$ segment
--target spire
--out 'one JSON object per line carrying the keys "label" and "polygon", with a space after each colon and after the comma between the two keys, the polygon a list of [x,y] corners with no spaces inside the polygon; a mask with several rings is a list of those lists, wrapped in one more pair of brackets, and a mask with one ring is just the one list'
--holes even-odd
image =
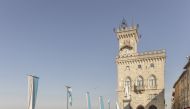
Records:
{"label": "spire", "polygon": [[123,17],[122,22],[123,25],[127,25],[126,19],[124,18]]}
{"label": "spire", "polygon": [[127,22],[125,18],[123,18],[121,24],[120,23],[120,28],[124,29],[127,28]]}

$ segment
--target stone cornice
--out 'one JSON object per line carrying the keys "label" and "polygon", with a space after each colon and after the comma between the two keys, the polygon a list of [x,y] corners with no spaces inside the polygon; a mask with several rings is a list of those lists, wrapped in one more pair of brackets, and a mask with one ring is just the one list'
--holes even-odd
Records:
{"label": "stone cornice", "polygon": [[128,54],[121,55],[116,57],[116,63],[124,63],[128,62],[126,63],[131,62],[129,63],[133,62],[137,62],[152,61],[158,60],[162,60],[166,61],[165,60],[166,55],[165,50],[158,50],[156,51],[152,51],[140,53]]}

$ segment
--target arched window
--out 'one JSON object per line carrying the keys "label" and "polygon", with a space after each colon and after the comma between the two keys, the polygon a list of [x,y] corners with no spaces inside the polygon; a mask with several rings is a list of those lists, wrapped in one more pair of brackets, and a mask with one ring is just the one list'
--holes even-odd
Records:
{"label": "arched window", "polygon": [[156,79],[154,75],[152,75],[148,78],[149,88],[156,88]]}
{"label": "arched window", "polygon": [[136,83],[137,87],[143,87],[143,80],[142,76],[138,76],[137,79]]}
{"label": "arched window", "polygon": [[142,67],[139,63],[138,68],[139,69],[143,68]]}
{"label": "arched window", "polygon": [[143,109],[145,108],[141,105],[140,105],[135,109]]}
{"label": "arched window", "polygon": [[157,107],[153,105],[152,105],[148,108],[151,109],[157,109]]}
{"label": "arched window", "polygon": [[154,68],[154,64],[152,62],[150,65],[151,68]]}

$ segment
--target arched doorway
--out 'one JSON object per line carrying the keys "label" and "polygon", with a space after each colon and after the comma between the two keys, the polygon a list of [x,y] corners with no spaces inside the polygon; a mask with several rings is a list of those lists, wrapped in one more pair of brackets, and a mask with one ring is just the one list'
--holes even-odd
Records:
{"label": "arched doorway", "polygon": [[148,108],[151,109],[156,109],[158,108],[154,105],[152,105]]}
{"label": "arched doorway", "polygon": [[141,105],[140,105],[135,109],[143,109],[145,108]]}

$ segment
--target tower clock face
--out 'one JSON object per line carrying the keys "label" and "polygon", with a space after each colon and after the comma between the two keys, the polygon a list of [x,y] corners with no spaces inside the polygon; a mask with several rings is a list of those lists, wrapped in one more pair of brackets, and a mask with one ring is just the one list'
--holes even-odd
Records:
{"label": "tower clock face", "polygon": [[126,44],[125,41],[122,41],[119,43],[121,48],[123,46]]}

